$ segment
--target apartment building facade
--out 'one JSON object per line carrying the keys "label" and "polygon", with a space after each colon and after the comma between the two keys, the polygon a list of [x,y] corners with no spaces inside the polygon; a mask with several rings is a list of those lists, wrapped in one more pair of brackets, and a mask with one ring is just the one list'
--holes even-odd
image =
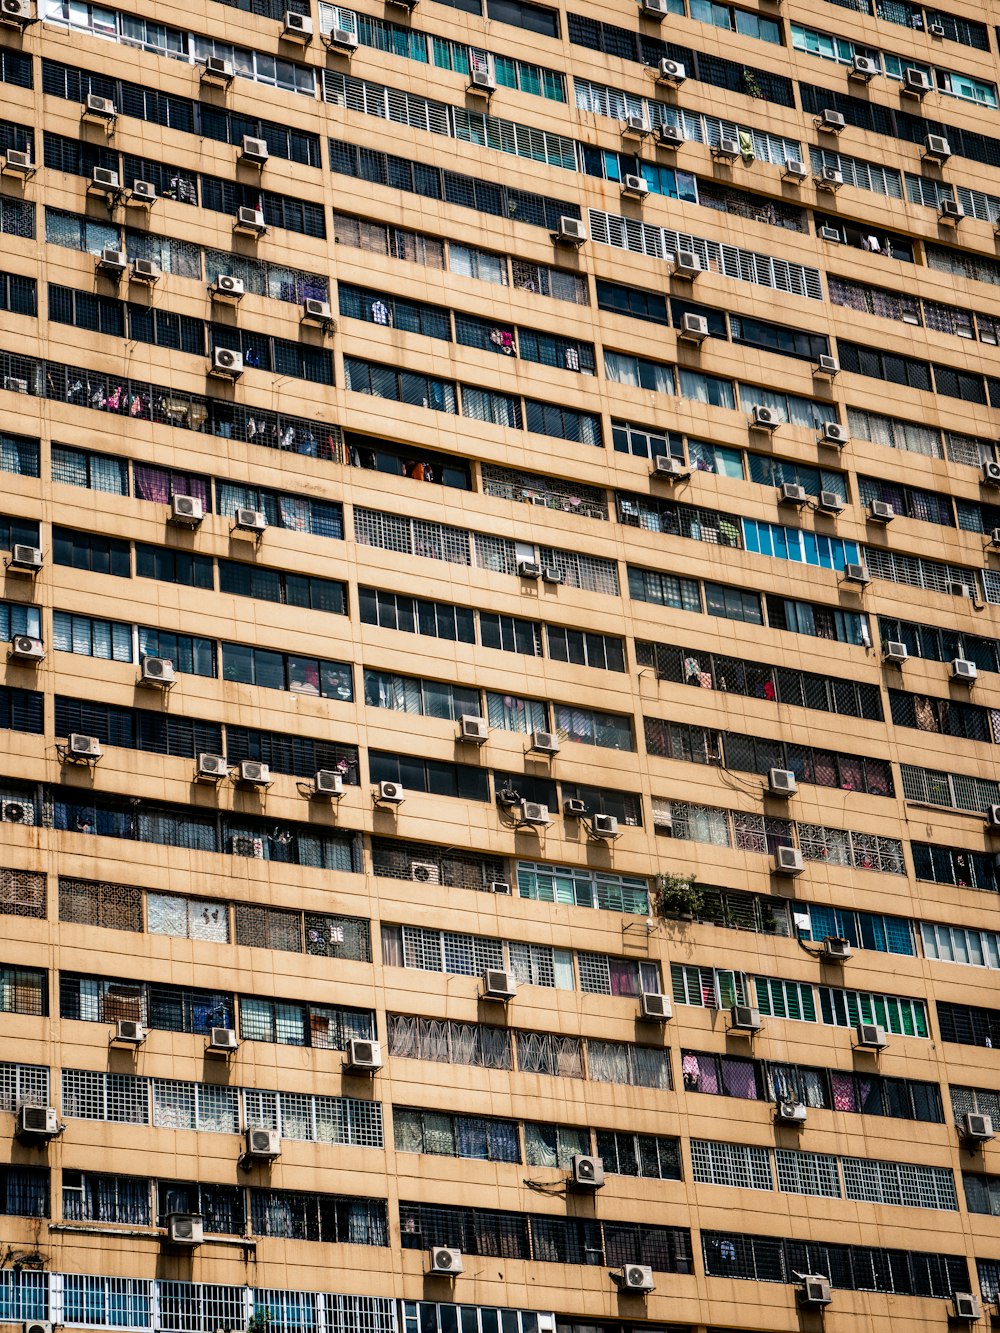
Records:
{"label": "apartment building facade", "polygon": [[1000,1295],[1000,997],[1000,774],[1000,470],[998,26],[994,5],[949,0],[946,12],[908,0],[615,0],[370,3],[1,0],[0,637],[10,642],[0,672],[0,1135],[0,1321],[28,1326],[200,1333],[769,1333],[990,1326]]}

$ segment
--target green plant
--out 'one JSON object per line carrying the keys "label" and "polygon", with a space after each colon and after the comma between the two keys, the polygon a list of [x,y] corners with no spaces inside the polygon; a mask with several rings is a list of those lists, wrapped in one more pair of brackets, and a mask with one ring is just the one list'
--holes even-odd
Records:
{"label": "green plant", "polygon": [[704,906],[704,893],[697,885],[693,874],[682,876],[666,872],[657,876],[657,904],[659,912],[665,916],[695,918]]}
{"label": "green plant", "polygon": [[256,1310],[247,1323],[246,1333],[270,1333],[272,1321],[271,1313],[269,1308],[265,1307]]}
{"label": "green plant", "polygon": [[762,97],[762,91],[756,76],[755,72],[745,66],[742,72],[742,77],[744,85],[744,90],[749,97],[759,99]]}

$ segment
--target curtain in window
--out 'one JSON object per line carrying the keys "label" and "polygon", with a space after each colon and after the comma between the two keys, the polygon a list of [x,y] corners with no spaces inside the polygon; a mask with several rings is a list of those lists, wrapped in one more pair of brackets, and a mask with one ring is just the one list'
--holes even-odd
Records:
{"label": "curtain in window", "polygon": [[136,462],[133,466],[133,473],[136,496],[142,499],[163,504],[169,503],[170,497],[170,485],[169,474],[161,469]]}

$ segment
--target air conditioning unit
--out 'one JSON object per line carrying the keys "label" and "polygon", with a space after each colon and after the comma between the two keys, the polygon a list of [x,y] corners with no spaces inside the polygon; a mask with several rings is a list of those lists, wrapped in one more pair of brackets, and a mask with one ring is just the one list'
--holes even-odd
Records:
{"label": "air conditioning unit", "polygon": [[589,812],[588,807],[586,802],[578,798],[570,798],[563,801],[563,813],[566,818],[575,819],[580,819],[586,817]]}
{"label": "air conditioning unit", "polygon": [[972,594],[969,586],[963,582],[958,580],[950,580],[948,586],[948,590],[951,595],[968,598]]}
{"label": "air conditioning unit", "polygon": [[649,186],[644,177],[638,175],[626,174],[622,182],[621,193],[622,197],[636,199],[640,201],[644,200],[649,192]]}
{"label": "air conditioning unit", "polygon": [[23,1139],[34,1140],[47,1140],[57,1136],[60,1132],[60,1128],[57,1110],[53,1107],[40,1107],[24,1105],[17,1109],[15,1126],[17,1136]]}
{"label": "air conditioning unit", "polygon": [[25,634],[16,634],[11,638],[10,657],[16,661],[41,663],[45,656],[44,644],[41,640]]}
{"label": "air conditioning unit", "polygon": [[16,543],[12,547],[9,568],[15,571],[35,573],[41,569],[43,564],[43,554],[42,549],[24,544]]}
{"label": "air conditioning unit", "polygon": [[167,1216],[167,1240],[172,1245],[193,1248],[202,1244],[204,1240],[203,1221],[201,1215],[178,1213],[172,1213]]}
{"label": "air conditioning unit", "polygon": [[558,228],[553,237],[559,242],[579,246],[583,245],[587,239],[585,227],[582,219],[564,215],[559,218]]}
{"label": "air conditioning unit", "polygon": [[622,123],[622,135],[628,137],[644,137],[648,132],[644,116],[641,112],[627,114],[625,119]]}
{"label": "air conditioning unit", "polygon": [[687,76],[685,67],[682,62],[663,57],[659,62],[657,70],[657,80],[674,88],[680,87],[686,80]]}
{"label": "air conditioning unit", "polygon": [[605,1174],[603,1161],[600,1157],[581,1154],[577,1154],[572,1157],[569,1183],[573,1189],[581,1191],[595,1191],[603,1187],[605,1183]]}
{"label": "air conditioning unit", "polygon": [[988,1115],[974,1112],[967,1112],[963,1117],[961,1125],[962,1136],[967,1142],[982,1143],[991,1140],[994,1136],[994,1130],[992,1118]]}
{"label": "air conditioning unit", "polygon": [[639,0],[640,13],[646,17],[657,18],[661,19],[669,14],[669,0]]}
{"label": "air conditioning unit", "polygon": [[770,431],[775,431],[781,424],[780,418],[774,409],[759,404],[752,407],[750,422],[752,428]]}
{"label": "air conditioning unit", "polygon": [[328,301],[314,298],[307,298],[303,301],[302,316],[302,322],[317,325],[328,330],[334,323],[331,305]]}
{"label": "air conditioning unit", "polygon": [[530,560],[522,560],[518,562],[517,570],[519,577],[527,579],[538,580],[541,576],[541,566],[538,562]]}
{"label": "air conditioning unit", "polygon": [[297,42],[304,45],[309,43],[313,36],[313,28],[312,19],[307,15],[287,11],[283,18],[282,39]]}
{"label": "air conditioning unit", "polygon": [[21,26],[26,25],[34,21],[31,0],[3,0],[0,4],[0,22]]}
{"label": "air conditioning unit", "polygon": [[246,235],[262,236],[267,231],[263,210],[258,208],[242,206],[238,208],[234,224],[234,231]]}
{"label": "air conditioning unit", "polygon": [[695,251],[680,249],[676,253],[673,268],[674,276],[694,281],[703,271],[703,266],[700,258]]}
{"label": "air conditioning unit", "polygon": [[552,585],[562,585],[565,579],[565,575],[563,570],[557,566],[551,565],[543,565],[541,571],[542,582]]}
{"label": "air conditioning unit", "polygon": [[22,1333],[54,1333],[55,1326],[50,1321],[26,1320],[22,1327]]}
{"label": "air conditioning unit", "polygon": [[777,846],[774,855],[774,870],[776,874],[787,876],[796,876],[804,872],[804,863],[801,851],[797,847],[787,846]]}
{"label": "air conditioning unit", "polygon": [[171,498],[171,506],[170,521],[179,526],[197,527],[204,520],[204,509],[200,499],[192,496],[177,494]]}
{"label": "air conditioning unit", "polygon": [[828,421],[823,424],[819,439],[821,443],[843,447],[849,442],[850,436],[847,428],[837,421]]}
{"label": "air conditioning unit", "polygon": [[785,160],[783,171],[783,178],[791,180],[800,183],[804,182],[807,178],[809,174],[809,166],[802,160],[794,157],[790,157]]}
{"label": "air conditioning unit", "polygon": [[838,228],[831,226],[823,225],[818,228],[818,237],[823,240],[834,243],[842,243],[844,238]]}
{"label": "air conditioning unit", "polygon": [[232,83],[235,77],[235,69],[233,63],[227,59],[211,56],[206,59],[200,78],[205,82],[227,86]]}
{"label": "air conditioning unit", "polygon": [[848,75],[849,80],[867,84],[882,71],[877,61],[869,57],[861,55],[855,55],[852,60]]}
{"label": "air conditioning unit", "polygon": [[775,1110],[775,1118],[778,1122],[800,1126],[806,1122],[807,1116],[807,1108],[802,1102],[791,1100],[786,1100],[777,1102]]}
{"label": "air conditioning unit", "polygon": [[661,122],[657,130],[657,142],[664,148],[675,150],[679,149],[685,142],[685,137],[679,127]]}
{"label": "air conditioning unit", "polygon": [[824,490],[819,495],[816,506],[818,512],[830,515],[837,515],[843,512],[845,505],[843,498],[836,492]]}
{"label": "air conditioning unit", "polygon": [[88,192],[114,196],[120,192],[120,179],[117,172],[108,168],[94,167],[88,187]]}
{"label": "air conditioning unit", "polygon": [[868,516],[871,521],[886,524],[892,521],[896,515],[893,506],[889,503],[878,500],[871,500],[867,507]]}
{"label": "air conditioning unit", "polygon": [[228,274],[219,274],[210,288],[212,299],[234,304],[239,302],[245,294],[245,285],[243,280]]}
{"label": "air conditioning unit", "polygon": [[778,494],[779,503],[802,507],[808,503],[808,497],[804,487],[800,484],[790,483],[783,483]]}
{"label": "air conditioning unit", "polygon": [[520,804],[520,822],[525,825],[536,827],[544,827],[550,823],[549,810],[548,806],[541,803],[523,800]]}
{"label": "air conditioning unit", "polygon": [[251,1159],[264,1161],[279,1158],[281,1151],[281,1138],[280,1133],[277,1129],[265,1128],[247,1128],[245,1135],[245,1156]]}
{"label": "air conditioning unit", "polygon": [[327,797],[336,798],[342,796],[344,792],[344,782],[342,774],[334,770],[318,770],[314,776],[311,794],[318,797]]}
{"label": "air conditioning unit", "polygon": [[209,374],[214,377],[236,380],[243,374],[243,357],[240,352],[233,349],[219,347],[214,349]]}
{"label": "air conditioning unit", "polygon": [[730,1027],[736,1031],[755,1032],[760,1031],[762,1025],[759,1010],[747,1005],[738,1004],[731,1006],[729,1011],[730,1021]]}
{"label": "air conditioning unit", "polygon": [[560,747],[556,735],[548,731],[536,730],[531,735],[530,752],[553,755],[558,754]]}
{"label": "air conditioning unit", "polygon": [[382,1068],[382,1059],[380,1043],[370,1039],[350,1038],[344,1060],[344,1066],[349,1072],[358,1073],[374,1073]]}
{"label": "air conditioning unit", "polygon": [[491,97],[496,91],[497,87],[495,78],[489,69],[475,68],[471,70],[468,91],[476,95]]}
{"label": "air conditioning unit", "polygon": [[619,826],[617,817],[601,813],[595,813],[592,817],[590,823],[590,831],[592,838],[600,840],[616,840],[619,835]]}
{"label": "air conditioning unit", "polygon": [[139,258],[132,261],[132,280],[151,285],[158,281],[162,274],[160,268],[151,260]]}
{"label": "air conditioning unit", "polygon": [[501,896],[510,896],[512,892],[512,887],[510,882],[504,881],[491,881],[488,887],[488,891]]}
{"label": "air conditioning unit", "polygon": [[816,178],[816,185],[819,190],[830,192],[835,192],[843,186],[844,180],[842,172],[832,167],[823,167]]}
{"label": "air conditioning unit", "polygon": [[902,93],[907,96],[918,98],[923,98],[931,89],[931,80],[929,74],[917,68],[909,67],[904,70],[902,85]]}
{"label": "air conditioning unit", "polygon": [[944,198],[940,200],[939,212],[939,216],[942,221],[958,224],[965,216],[961,203],[957,200],[952,198]]}
{"label": "air conditioning unit", "polygon": [[843,576],[845,582],[856,586],[865,587],[872,581],[863,563],[847,562],[844,567]]}
{"label": "air conditioning unit", "polygon": [[223,1027],[211,1027],[209,1033],[209,1038],[206,1049],[210,1053],[227,1055],[233,1053],[238,1049],[239,1041],[236,1031],[232,1029]]}
{"label": "air conditioning unit", "polygon": [[786,796],[791,796],[797,792],[797,781],[793,771],[779,768],[771,768],[769,774],[768,789],[771,794]]}
{"label": "air conditioning unit", "polygon": [[35,822],[35,815],[33,803],[28,800],[21,800],[5,798],[0,801],[0,821],[20,825],[33,826]]}
{"label": "air conditioning unit", "polygon": [[262,167],[268,161],[268,148],[265,140],[247,135],[241,139],[240,159],[253,165]]}
{"label": "air conditioning unit", "polygon": [[460,1274],[464,1271],[462,1252],[454,1248],[437,1246],[432,1248],[429,1253],[429,1263],[428,1274],[438,1276],[452,1276]]}
{"label": "air conditioning unit", "polygon": [[98,760],[101,756],[102,750],[100,742],[97,737],[72,732],[68,738],[67,752],[70,757],[91,762]]}
{"label": "air conditioning unit", "polygon": [[140,667],[140,680],[142,684],[153,685],[160,687],[168,687],[175,682],[175,670],[173,662],[169,659],[153,656],[144,655],[141,660]]}
{"label": "air conditioning unit", "polygon": [[690,475],[690,471],[682,460],[668,455],[654,457],[651,471],[653,475],[673,481],[686,480]]}
{"label": "air conditioning unit", "polygon": [[843,114],[829,108],[825,108],[817,119],[816,124],[820,130],[831,133],[838,134],[846,128],[846,122]]}
{"label": "air conditioning unit", "polygon": [[351,30],[335,26],[322,37],[327,46],[350,54],[358,48],[359,42],[355,33]]}
{"label": "air conditioning unit", "polygon": [[133,183],[128,202],[134,205],[152,206],[158,198],[155,183],[136,179]]}
{"label": "air conditioning unit", "polygon": [[928,134],[924,141],[924,155],[925,159],[935,163],[942,164],[948,160],[952,154],[948,140],[944,136],[936,134]]}
{"label": "air conditioning unit", "polygon": [[10,376],[5,376],[3,380],[3,390],[27,395],[29,386],[28,380],[23,378]]}
{"label": "air conditioning unit", "polygon": [[196,777],[200,780],[207,780],[218,781],[228,777],[229,771],[228,762],[224,756],[202,752],[197,755],[196,762]]}
{"label": "air conditioning unit", "polygon": [[830,1304],[832,1299],[832,1288],[830,1280],[826,1276],[806,1274],[801,1276],[801,1284],[797,1292],[797,1299],[800,1306],[807,1308],[823,1308]]}
{"label": "air conditioning unit", "polygon": [[991,548],[1000,549],[1000,528],[995,528],[991,530],[990,543]]}
{"label": "air conditioning unit", "polygon": [[850,941],[843,937],[827,936],[822,940],[822,956],[825,961],[844,963],[851,958],[853,951]]}
{"label": "air conditioning unit", "polygon": [[690,312],[686,312],[682,315],[677,337],[682,341],[699,344],[709,337],[709,326],[707,318],[703,315]]}
{"label": "air conditioning unit", "polygon": [[9,149],[3,158],[2,173],[26,180],[34,174],[34,169],[29,152]]}
{"label": "air conditioning unit", "polygon": [[971,685],[976,679],[978,673],[976,664],[972,660],[956,658],[951,661],[951,679]]}
{"label": "air conditioning unit", "polygon": [[141,1022],[130,1020],[117,1020],[113,1041],[117,1044],[137,1047],[143,1044],[146,1038],[146,1033]]}
{"label": "air conditioning unit", "polygon": [[489,727],[487,721],[481,717],[472,715],[462,715],[459,720],[459,734],[461,740],[479,745],[486,743],[489,737]]}
{"label": "air conditioning unit", "polygon": [[711,156],[716,160],[731,162],[738,160],[742,155],[739,139],[726,135],[722,135],[718,144],[711,148]]}
{"label": "air conditioning unit", "polygon": [[400,806],[405,798],[404,789],[402,785],[396,782],[388,781],[378,782],[377,791],[377,800],[379,804]]}
{"label": "air conditioning unit", "polygon": [[258,761],[246,759],[239,763],[237,775],[237,781],[243,785],[260,789],[267,788],[271,782],[269,765]]}
{"label": "air conditioning unit", "polygon": [[[833,380],[839,373],[840,369],[838,360],[831,355],[821,353],[813,370],[814,378]],[[835,425],[839,423],[827,423]]]}
{"label": "air conditioning unit", "polygon": [[885,1049],[888,1044],[885,1028],[879,1024],[865,1023],[859,1023],[855,1030],[855,1037],[857,1046],[864,1049],[881,1050]]}
{"label": "air conditioning unit", "polygon": [[655,1289],[655,1283],[651,1266],[635,1264],[628,1264],[619,1269],[614,1271],[612,1275],[620,1290],[632,1293],[649,1293]]}
{"label": "air conditioning unit", "polygon": [[945,27],[941,22],[933,21],[928,26],[928,31],[931,36],[938,38],[943,38],[947,35]]}
{"label": "air conditioning unit", "polygon": [[982,1317],[982,1310],[979,1299],[973,1293],[961,1292],[954,1292],[952,1296],[952,1307],[951,1318],[954,1322],[970,1324],[979,1322]]}
{"label": "air conditioning unit", "polygon": [[83,110],[83,118],[108,124],[114,121],[116,117],[116,110],[113,102],[109,99],[91,94],[87,94]]}
{"label": "air conditioning unit", "polygon": [[672,1005],[669,997],[659,992],[644,992],[640,995],[640,1017],[645,1020],[653,1022],[664,1022],[672,1018]]}
{"label": "air conditioning unit", "polygon": [[97,254],[96,265],[98,270],[118,277],[128,269],[128,262],[125,252],[110,248],[104,248]]}
{"label": "air conditioning unit", "polygon": [[514,972],[492,969],[487,969],[482,976],[483,994],[485,999],[507,1002],[515,997],[517,989],[517,980]]}
{"label": "air conditioning unit", "polygon": [[441,880],[439,863],[414,860],[409,863],[410,879],[416,882],[423,883],[440,884]]}
{"label": "air conditioning unit", "polygon": [[909,653],[906,644],[900,641],[889,640],[885,643],[883,651],[883,660],[889,663],[900,665],[908,659]]}
{"label": "air conditioning unit", "polygon": [[1000,829],[1000,805],[991,805],[986,816],[986,820],[988,827],[995,830]]}
{"label": "air conditioning unit", "polygon": [[268,528],[268,521],[265,513],[254,509],[238,507],[234,512],[233,521],[236,529],[255,533],[263,533]]}

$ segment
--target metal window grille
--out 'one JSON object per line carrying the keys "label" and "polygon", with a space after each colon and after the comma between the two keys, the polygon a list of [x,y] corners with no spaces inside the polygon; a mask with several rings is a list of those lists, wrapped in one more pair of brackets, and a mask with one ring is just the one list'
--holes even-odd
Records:
{"label": "metal window grille", "polygon": [[43,919],[46,914],[46,875],[39,873],[3,868],[0,872],[0,915],[9,915],[33,917]]}
{"label": "metal window grille", "polygon": [[696,1182],[770,1191],[774,1189],[769,1153],[766,1149],[747,1145],[692,1139],[691,1146],[693,1178]]}
{"label": "metal window grille", "polygon": [[136,1076],[64,1069],[62,1073],[62,1113],[67,1117],[141,1124],[149,1124],[149,1103],[148,1080]]}
{"label": "metal window grille", "polygon": [[90,881],[59,877],[59,920],[135,932],[142,932],[142,890],[132,886],[115,883]]}
{"label": "metal window grille", "polygon": [[23,1105],[36,1106],[49,1106],[49,1069],[45,1066],[21,1064],[5,1062],[0,1064],[0,1109],[10,1112]]}
{"label": "metal window grille", "polygon": [[824,1154],[775,1149],[775,1165],[777,1170],[778,1188],[781,1192],[835,1198],[841,1197],[841,1192],[836,1157]]}

